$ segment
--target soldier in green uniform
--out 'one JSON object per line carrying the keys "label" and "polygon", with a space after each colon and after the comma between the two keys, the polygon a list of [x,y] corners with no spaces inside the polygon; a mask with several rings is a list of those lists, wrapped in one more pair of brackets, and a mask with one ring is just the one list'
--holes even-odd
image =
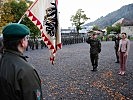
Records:
{"label": "soldier in green uniform", "polygon": [[112,40],[115,41],[115,46],[114,46],[116,57],[116,62],[114,63],[119,63],[119,57],[118,52],[119,44],[120,38],[121,40],[120,34],[116,34],[115,38],[114,36]]}
{"label": "soldier in green uniform", "polygon": [[101,51],[101,44],[99,40],[98,41],[97,36],[94,32],[91,37],[88,38],[86,42],[89,44],[90,44],[90,57],[93,68],[91,71],[97,71],[98,63],[98,58],[99,54]]}
{"label": "soldier in green uniform", "polygon": [[42,94],[41,85],[41,81],[37,72],[33,67],[32,65],[27,62],[26,58],[23,54],[28,45],[28,41],[26,37],[30,32],[27,26],[26,26],[22,24],[13,23],[4,27],[3,31],[2,29],[3,36],[4,52],[0,60],[0,100],[42,100]]}
{"label": "soldier in green uniform", "polygon": [[42,40],[40,41],[41,45],[41,48],[42,50],[45,45],[44,41]]}

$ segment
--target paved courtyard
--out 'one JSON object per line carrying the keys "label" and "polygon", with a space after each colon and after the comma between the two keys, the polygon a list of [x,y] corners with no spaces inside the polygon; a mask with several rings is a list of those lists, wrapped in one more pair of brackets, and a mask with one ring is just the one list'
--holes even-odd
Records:
{"label": "paved courtyard", "polygon": [[56,59],[56,63],[54,66],[50,63],[49,58],[49,52],[47,48],[35,50],[31,50],[27,51],[26,52],[25,54],[29,56],[29,62],[32,63],[37,70],[39,74],[43,81],[42,87],[43,91],[43,96],[44,100],[133,100],[133,42],[131,42],[131,45],[129,54],[127,67],[126,74],[123,76],[118,75],[119,65],[120,64],[115,63],[115,60],[114,43],[113,41],[109,41],[107,42],[102,42],[102,50],[99,56],[99,62],[98,71],[94,72],[89,71],[92,69],[92,68],[89,55],[89,46],[87,43],[83,43],[70,45],[64,45],[62,49],[57,52]]}

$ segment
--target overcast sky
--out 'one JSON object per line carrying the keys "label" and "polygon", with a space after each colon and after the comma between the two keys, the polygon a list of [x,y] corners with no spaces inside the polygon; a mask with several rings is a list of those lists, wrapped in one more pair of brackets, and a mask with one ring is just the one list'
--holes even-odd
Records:
{"label": "overcast sky", "polygon": [[104,16],[120,8],[125,5],[133,3],[133,0],[58,0],[58,11],[60,12],[59,16],[60,22],[60,27],[63,28],[67,28],[72,26],[70,20],[71,16],[75,14],[78,9],[82,9],[82,10],[86,12],[84,13],[88,16],[87,17],[91,18],[87,21],[87,23],[93,21],[102,16]]}
{"label": "overcast sky", "polygon": [[[133,3],[133,0],[58,0],[58,11],[60,12],[59,15],[60,27],[63,28],[67,28],[72,26],[71,22],[70,21],[71,16],[75,14],[78,9],[81,9],[86,12],[84,13],[88,16],[87,17],[91,18],[85,23],[91,22],[101,17],[101,16],[105,16],[110,13],[121,8],[122,6],[127,5]],[[31,0],[34,1],[36,0]]]}

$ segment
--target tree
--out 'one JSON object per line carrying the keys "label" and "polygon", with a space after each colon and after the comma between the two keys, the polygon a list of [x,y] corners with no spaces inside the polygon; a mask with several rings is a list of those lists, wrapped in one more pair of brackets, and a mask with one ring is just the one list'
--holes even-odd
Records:
{"label": "tree", "polygon": [[72,21],[72,26],[73,24],[76,28],[78,34],[79,34],[79,30],[81,30],[82,29],[81,24],[82,26],[85,22],[86,21],[89,19],[86,15],[85,13],[84,15],[84,11],[82,9],[78,9],[75,15],[72,15],[70,21]]}
{"label": "tree", "polygon": [[113,26],[108,26],[107,29],[107,34],[110,34],[111,32],[120,33],[121,28],[121,24],[116,24],[116,25],[112,27]]}
{"label": "tree", "polygon": [[[19,2],[17,2],[13,0],[12,2],[12,0],[4,4],[1,10],[2,10],[0,22],[1,22],[0,25],[0,27],[2,27],[9,23],[17,23],[26,11],[28,8],[27,2],[26,1],[22,1],[22,0]],[[40,30],[29,20],[30,19],[26,17],[21,21],[21,23],[26,25],[30,28],[31,34],[30,34],[34,39],[35,37],[40,35]],[[30,4],[33,2],[29,2]]]}
{"label": "tree", "polygon": [[28,8],[28,7],[25,1],[15,2],[17,1],[12,1],[10,4],[11,8],[12,8],[11,12],[14,16],[14,18],[13,22],[17,23],[22,16]]}
{"label": "tree", "polygon": [[92,30],[99,30],[99,27],[95,25],[96,26],[93,26]]}
{"label": "tree", "polygon": [[107,29],[107,34],[110,34],[111,31],[113,31],[113,27],[112,26],[108,26]]}
{"label": "tree", "polygon": [[115,30],[118,34],[119,33],[120,33],[121,28],[121,24],[118,23],[117,25],[116,23]]}
{"label": "tree", "polygon": [[1,9],[1,13],[0,26],[1,27],[5,26],[7,23],[11,23],[14,19],[14,15],[11,13],[12,7],[11,9],[10,3],[4,3],[6,4],[2,5]]}

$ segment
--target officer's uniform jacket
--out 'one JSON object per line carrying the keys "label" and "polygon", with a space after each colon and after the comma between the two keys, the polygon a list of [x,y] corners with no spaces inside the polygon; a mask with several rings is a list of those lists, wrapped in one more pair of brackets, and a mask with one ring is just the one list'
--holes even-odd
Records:
{"label": "officer's uniform jacket", "polygon": [[90,53],[93,54],[97,54],[101,52],[101,44],[99,40],[98,39],[94,39],[88,38],[86,42],[89,44],[90,44]]}
{"label": "officer's uniform jacket", "polygon": [[115,36],[112,40],[115,41],[115,49],[118,51],[119,46],[119,42],[121,38],[119,37],[116,38]]}
{"label": "officer's uniform jacket", "polygon": [[42,100],[41,82],[41,81],[37,72],[29,63],[27,63],[26,57],[21,54],[21,53],[9,50],[6,50],[2,56],[0,62],[0,100]]}

